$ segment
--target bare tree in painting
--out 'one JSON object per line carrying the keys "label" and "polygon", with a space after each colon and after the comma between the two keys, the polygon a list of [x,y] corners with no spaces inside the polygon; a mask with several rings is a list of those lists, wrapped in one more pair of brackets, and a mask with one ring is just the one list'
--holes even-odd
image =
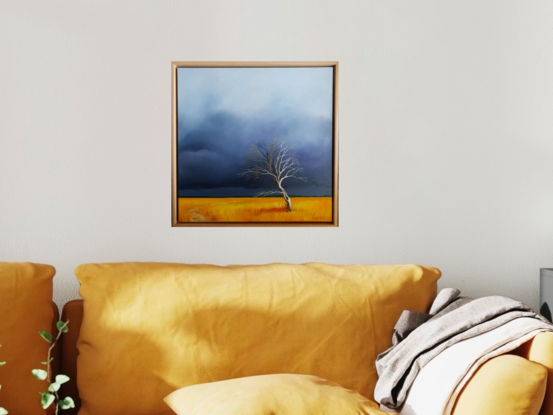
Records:
{"label": "bare tree in painting", "polygon": [[275,195],[281,195],[284,199],[286,203],[286,208],[288,212],[292,212],[292,207],[291,200],[283,186],[283,180],[291,178],[306,181],[304,177],[298,175],[304,170],[301,168],[297,159],[292,153],[295,146],[287,144],[275,138],[276,139],[261,142],[251,146],[246,156],[246,169],[238,176],[253,180],[258,179],[264,176],[269,176],[278,188],[278,190],[261,192],[254,197],[259,197]]}

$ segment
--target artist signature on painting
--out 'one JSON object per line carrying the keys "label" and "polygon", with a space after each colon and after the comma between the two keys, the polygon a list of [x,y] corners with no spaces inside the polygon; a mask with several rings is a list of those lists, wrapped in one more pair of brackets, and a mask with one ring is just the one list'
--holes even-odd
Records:
{"label": "artist signature on painting", "polygon": [[312,219],[314,221],[330,221],[330,218],[324,215],[321,215],[313,214]]}

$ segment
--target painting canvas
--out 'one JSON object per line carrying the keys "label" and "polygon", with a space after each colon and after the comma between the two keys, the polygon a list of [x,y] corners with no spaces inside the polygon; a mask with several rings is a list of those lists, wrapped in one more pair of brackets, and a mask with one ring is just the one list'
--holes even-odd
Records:
{"label": "painting canvas", "polygon": [[289,226],[337,226],[337,63],[232,63],[208,64],[173,62],[173,213],[172,222],[174,226],[252,226],[256,225]]}

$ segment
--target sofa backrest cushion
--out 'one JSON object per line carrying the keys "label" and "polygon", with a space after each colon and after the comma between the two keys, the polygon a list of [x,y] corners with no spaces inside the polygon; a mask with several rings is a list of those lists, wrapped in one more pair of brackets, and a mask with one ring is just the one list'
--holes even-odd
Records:
{"label": "sofa backrest cushion", "polygon": [[327,379],[371,398],[377,378],[374,362],[378,354],[390,347],[394,324],[403,310],[427,311],[436,293],[436,282],[440,275],[437,269],[417,266],[339,266],[313,263],[302,265],[275,264],[258,266],[220,266],[149,263],[83,264],[76,269],[84,302],[84,315],[78,345],[79,352],[77,380],[82,406],[80,415],[118,415],[122,413],[168,415],[172,413],[162,400],[166,395],[184,386],[248,376],[279,373],[307,374]]}
{"label": "sofa backrest cushion", "polygon": [[56,270],[52,266],[27,263],[0,263],[0,345],[0,361],[5,361],[6,365],[0,366],[0,406],[8,410],[10,414],[41,415],[45,413],[40,404],[40,391],[47,389],[48,385],[34,378],[31,372],[34,368],[47,369],[40,363],[47,359],[49,344],[38,335],[40,330],[52,333],[52,326],[55,312],[52,306],[52,280]]}

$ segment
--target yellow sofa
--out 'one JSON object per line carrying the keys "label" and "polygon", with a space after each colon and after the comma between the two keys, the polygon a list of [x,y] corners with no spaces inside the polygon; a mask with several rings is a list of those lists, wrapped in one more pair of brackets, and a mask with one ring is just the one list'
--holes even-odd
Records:
{"label": "yellow sofa", "polygon": [[[39,337],[39,330],[53,332],[58,316],[58,308],[52,302],[52,280],[56,270],[48,265],[25,263],[12,263],[0,262],[0,346],[0,362],[7,362],[0,366],[0,406],[8,410],[11,415],[39,415],[44,414],[40,404],[40,391],[46,386],[31,375],[31,369],[42,368],[40,361],[46,361],[49,345]],[[56,371],[58,360],[54,360],[51,370]],[[57,351],[53,350],[54,357]],[[49,414],[53,413],[50,409]]]}
{"label": "yellow sofa", "polygon": [[[75,398],[77,408],[62,413],[85,415],[169,415],[173,413],[163,401],[167,395],[181,388],[202,383],[278,373],[310,375],[323,378],[360,393],[370,399],[377,377],[374,365],[375,357],[390,346],[394,324],[403,310],[427,311],[436,294],[436,286],[440,273],[437,269],[413,265],[399,266],[340,266],[324,264],[241,266],[218,266],[149,263],[123,263],[119,264],[89,264],[76,268],[83,300],[72,300],[63,307],[62,319],[69,320],[69,333],[63,335],[59,351],[61,371],[72,379],[62,387],[61,395]],[[453,415],[538,415],[552,415],[553,365],[553,334],[542,334],[510,355],[500,356],[483,365],[467,385],[457,400]],[[372,403],[368,414],[384,414]],[[4,388],[0,393],[0,407],[5,393]],[[291,413],[274,411],[275,415]]]}

